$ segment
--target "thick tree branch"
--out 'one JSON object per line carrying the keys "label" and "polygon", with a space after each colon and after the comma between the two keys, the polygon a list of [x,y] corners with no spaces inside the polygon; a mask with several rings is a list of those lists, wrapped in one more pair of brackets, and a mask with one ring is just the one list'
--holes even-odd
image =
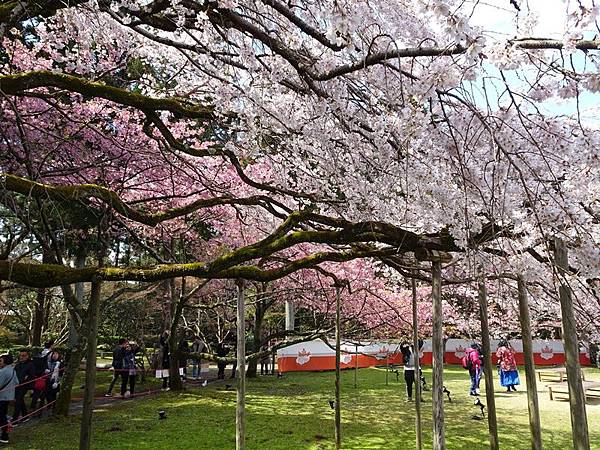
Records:
{"label": "thick tree branch", "polygon": [[271,201],[268,197],[259,195],[242,198],[236,198],[225,196],[200,199],[181,207],[177,207],[154,213],[146,213],[133,208],[119,198],[117,193],[105,187],[93,184],[69,185],[55,185],[43,184],[10,174],[0,174],[0,184],[5,190],[40,199],[46,198],[58,201],[86,200],[92,198],[100,200],[128,219],[150,226],[155,226],[162,222],[187,215],[201,209],[226,205],[265,205]]}
{"label": "thick tree branch", "polygon": [[88,80],[77,76],[61,73],[56,73],[48,71],[33,71],[12,75],[0,75],[0,91],[6,95],[19,95],[28,90],[45,87],[53,87],[79,93],[85,96],[102,98],[120,104],[133,107],[143,111],[168,111],[187,118],[210,120],[214,119],[213,108],[209,106],[194,105],[181,99],[173,98],[155,98],[135,93],[119,88]]}

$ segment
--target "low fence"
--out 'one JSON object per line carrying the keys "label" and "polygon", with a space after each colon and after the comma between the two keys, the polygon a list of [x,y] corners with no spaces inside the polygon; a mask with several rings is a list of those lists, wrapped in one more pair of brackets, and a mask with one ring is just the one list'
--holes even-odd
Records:
{"label": "low fence", "polygon": [[[305,371],[322,371],[335,369],[335,349],[320,340],[315,340],[292,345],[277,351],[278,372]],[[354,343],[346,342],[341,345],[341,354],[340,361],[342,369],[359,367],[360,368],[390,364],[402,364],[402,355],[398,344],[385,342]],[[563,342],[559,340],[533,340],[534,361],[536,365],[541,366],[563,365],[565,361]],[[444,360],[446,364],[460,364],[466,350],[473,341],[457,339],[450,339],[445,342]],[[421,356],[421,364],[430,365],[432,361],[432,352],[431,339],[424,341]],[[524,357],[521,340],[511,340],[510,342],[515,351],[516,363],[522,365],[524,361]],[[592,366],[589,351],[584,345],[580,352],[580,364],[587,366]],[[498,363],[495,353],[499,340],[491,340],[493,364]]]}

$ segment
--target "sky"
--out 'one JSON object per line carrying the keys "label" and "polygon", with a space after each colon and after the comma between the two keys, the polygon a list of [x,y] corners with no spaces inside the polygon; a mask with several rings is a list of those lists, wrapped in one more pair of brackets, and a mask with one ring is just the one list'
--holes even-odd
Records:
{"label": "sky", "polygon": [[[548,38],[562,40],[566,31],[567,21],[567,15],[577,11],[580,3],[585,7],[591,9],[593,0],[581,0],[581,2],[570,0],[516,0],[521,10],[520,12],[507,0],[490,0],[484,1],[470,0],[465,3],[465,8],[473,11],[470,22],[472,26],[480,27],[484,31],[488,45],[496,40],[501,41],[517,37],[525,37]],[[579,106],[576,99],[554,99],[545,101],[539,105],[542,111],[554,115],[576,116],[578,107],[582,122],[591,126],[600,127],[600,93],[591,93],[587,92],[579,96]],[[573,63],[578,70],[583,69],[586,59],[584,52],[576,52],[573,56]],[[519,80],[516,71],[506,71],[505,74],[510,84],[524,85]],[[593,40],[599,32],[592,23],[583,37]],[[491,76],[500,78],[500,72],[490,64],[484,64],[484,68]],[[534,27],[532,33],[526,32],[523,25],[532,18],[537,18],[537,23]],[[587,62],[587,68],[593,67]],[[561,54],[555,51],[558,57]]]}

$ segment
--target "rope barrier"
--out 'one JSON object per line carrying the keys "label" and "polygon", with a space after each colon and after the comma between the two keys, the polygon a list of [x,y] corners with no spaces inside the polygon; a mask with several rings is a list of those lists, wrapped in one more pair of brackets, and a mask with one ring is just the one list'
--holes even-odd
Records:
{"label": "rope barrier", "polygon": [[[4,388],[0,391],[1,392],[8,390],[15,389],[18,387],[28,385],[33,385],[34,382],[38,380],[45,378],[50,379],[52,374],[53,373],[45,373],[45,374],[33,379],[25,381],[16,385],[12,386],[8,386]],[[59,371],[60,372],[64,371],[64,368],[60,368]],[[16,377],[16,372],[15,375]]]}
{"label": "rope barrier", "polygon": [[[13,426],[23,421],[32,416],[40,414],[44,410],[56,403],[56,399],[50,402],[13,421],[9,421],[6,425],[0,427],[0,431],[4,428],[8,428],[9,433]],[[21,386],[33,386],[36,380],[43,379],[50,379],[50,373],[48,373],[38,377],[13,386],[7,387],[0,391],[15,389]],[[161,392],[163,390],[159,388],[160,389],[147,389],[147,390],[131,394],[127,398],[134,398],[156,394]],[[99,400],[111,402],[124,399],[124,397],[119,395],[119,396],[110,397],[102,396],[95,396],[93,400]],[[132,369],[117,369],[110,367],[112,368],[96,368],[97,371],[126,372]],[[83,397],[71,398],[74,402],[83,400]],[[149,369],[136,369],[136,376],[138,370],[141,372],[145,372]],[[59,368],[59,372],[63,372],[65,368]],[[81,371],[86,369],[77,369]]]}
{"label": "rope barrier", "polygon": [[39,413],[43,410],[54,404],[57,400],[52,400],[54,401],[50,402],[43,406],[31,412],[26,415],[19,418],[13,421],[10,421],[5,425],[1,427],[0,428],[1,431],[3,428],[7,428],[8,433],[12,430],[12,427],[19,423],[24,421],[27,418],[34,415]]}

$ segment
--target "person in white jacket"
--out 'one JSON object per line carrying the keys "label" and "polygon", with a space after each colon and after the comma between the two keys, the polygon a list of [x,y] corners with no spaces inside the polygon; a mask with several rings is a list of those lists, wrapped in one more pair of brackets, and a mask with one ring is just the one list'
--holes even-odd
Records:
{"label": "person in white jacket", "polygon": [[10,355],[2,355],[0,358],[0,429],[0,443],[9,443],[8,428],[8,421],[7,416],[9,403],[15,400],[15,388],[18,383],[18,378],[12,365],[14,361],[13,357]]}
{"label": "person in white jacket", "polygon": [[47,390],[47,399],[48,403],[55,401],[60,388],[60,383],[62,376],[61,370],[62,368],[61,354],[57,351],[52,351],[48,365],[47,372],[49,375]]}

